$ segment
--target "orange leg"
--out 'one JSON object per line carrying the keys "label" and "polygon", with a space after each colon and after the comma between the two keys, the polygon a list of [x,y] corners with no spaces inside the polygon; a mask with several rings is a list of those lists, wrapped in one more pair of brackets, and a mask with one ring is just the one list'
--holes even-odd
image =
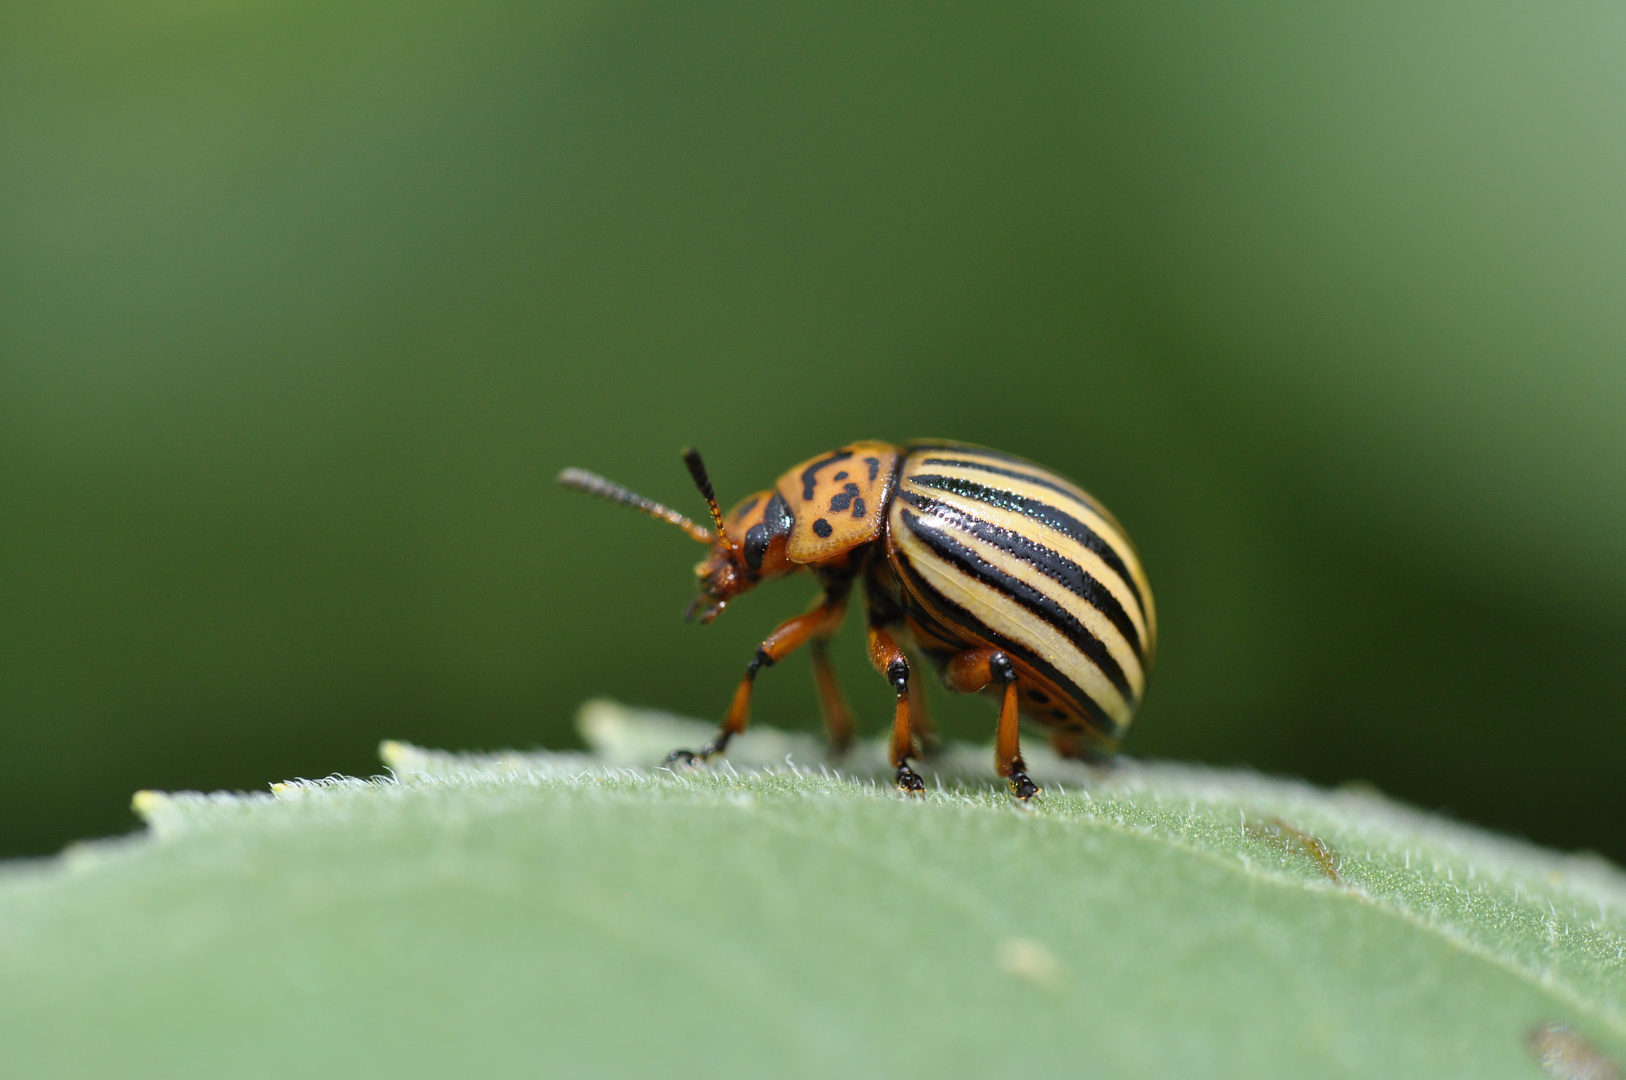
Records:
{"label": "orange leg", "polygon": [[929,759],[935,754],[940,745],[936,727],[929,710],[924,680],[911,680],[909,687],[912,730],[920,745],[922,757]]}
{"label": "orange leg", "polygon": [[736,690],[728,711],[713,740],[697,751],[677,750],[668,756],[666,764],[681,762],[689,764],[707,760],[724,752],[732,737],[745,731],[749,721],[750,705],[755,676],[760,669],[771,666],[813,638],[830,636],[839,627],[846,610],[846,595],[828,593],[812,610],[785,621],[773,631],[757,650]]}
{"label": "orange leg", "polygon": [[831,752],[839,757],[850,749],[854,735],[854,720],[840,688],[828,654],[828,635],[814,636],[810,643],[812,665]]}
{"label": "orange leg", "polygon": [[944,682],[953,692],[976,693],[995,683],[1003,687],[999,721],[996,735],[995,764],[998,775],[1006,778],[1012,795],[1020,800],[1026,801],[1039,793],[1040,789],[1026,774],[1020,751],[1017,683],[1014,668],[1008,656],[997,649],[976,649],[959,653],[950,660],[944,671]]}
{"label": "orange leg", "polygon": [[888,679],[896,693],[894,725],[890,746],[890,762],[896,768],[895,781],[900,789],[912,793],[924,792],[924,782],[907,764],[914,751],[911,724],[910,664],[905,654],[891,634],[879,626],[871,625],[868,634],[869,655],[872,665]]}
{"label": "orange leg", "polygon": [[1113,763],[1114,743],[1077,732],[1058,729],[1051,732],[1050,740],[1058,755],[1064,758],[1076,760],[1097,768],[1110,768]]}
{"label": "orange leg", "polygon": [[1085,753],[1079,733],[1059,729],[1051,731],[1049,737],[1053,748],[1060,757],[1067,759],[1084,760]]}

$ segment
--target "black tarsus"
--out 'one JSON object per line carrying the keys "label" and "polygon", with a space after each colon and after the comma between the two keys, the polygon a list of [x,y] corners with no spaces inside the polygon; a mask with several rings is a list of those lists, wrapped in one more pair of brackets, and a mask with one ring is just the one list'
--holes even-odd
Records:
{"label": "black tarsus", "polygon": [[910,667],[907,661],[900,657],[889,664],[886,673],[886,677],[899,695],[906,694],[910,677]]}

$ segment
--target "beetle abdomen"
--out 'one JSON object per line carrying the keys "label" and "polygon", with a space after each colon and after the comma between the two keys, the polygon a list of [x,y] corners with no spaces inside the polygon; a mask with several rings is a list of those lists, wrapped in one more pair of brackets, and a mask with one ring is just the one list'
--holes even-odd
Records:
{"label": "beetle abdomen", "polygon": [[1097,502],[1066,478],[1026,461],[985,449],[949,444],[916,444],[908,446],[888,518],[889,554],[906,588],[932,615],[1007,651],[1042,683],[1063,694],[1074,708],[1024,708],[1050,723],[1080,713],[1102,734],[1114,738],[1129,722],[1142,695],[1155,648],[1156,620],[1150,590],[1138,559],[1122,528]]}

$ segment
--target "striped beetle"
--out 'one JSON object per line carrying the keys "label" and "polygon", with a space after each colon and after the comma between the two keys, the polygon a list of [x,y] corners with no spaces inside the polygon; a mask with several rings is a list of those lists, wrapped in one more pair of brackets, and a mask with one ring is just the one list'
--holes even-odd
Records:
{"label": "striped beetle", "polygon": [[686,448],[684,459],[710,510],[715,530],[587,471],[568,468],[557,477],[560,484],[636,508],[676,525],[711,549],[696,569],[701,589],[684,614],[708,624],[736,597],[759,583],[803,570],[814,573],[823,595],[809,611],[784,622],[765,639],[748,665],[715,738],[698,751],[675,751],[666,761],[695,764],[719,754],[747,725],[754,677],[800,646],[810,644],[816,683],[832,749],[843,752],[852,741],[853,721],[828,660],[826,644],[841,624],[854,584],[861,581],[867,614],[869,659],[897,692],[889,757],[900,789],[919,793],[924,784],[909,764],[917,736],[928,743],[933,735],[909,657],[930,659],[949,691],[987,693],[1000,699],[994,764],[1016,798],[1026,801],[1040,790],[1026,774],[1017,732],[1020,714],[1049,729],[1054,746],[1065,756],[1093,759],[1111,754],[1143,694],[1155,650],[1156,620],[1149,584],[1125,531],[1101,505],[1073,482],[1040,466],[1001,452],[952,442],[922,441],[902,446],[864,440],[816,457],[786,472],[772,489],[748,497],[724,517],[699,454]]}

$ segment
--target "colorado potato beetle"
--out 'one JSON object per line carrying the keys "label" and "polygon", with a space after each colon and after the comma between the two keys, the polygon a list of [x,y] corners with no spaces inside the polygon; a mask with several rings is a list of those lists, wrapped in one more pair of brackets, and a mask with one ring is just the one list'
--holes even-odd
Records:
{"label": "colorado potato beetle", "polygon": [[714,739],[697,751],[674,751],[667,763],[698,763],[717,755],[747,726],[755,676],[804,644],[810,645],[815,679],[831,747],[839,753],[852,741],[853,721],[829,662],[826,645],[842,622],[854,584],[861,584],[867,616],[869,658],[897,694],[889,757],[901,790],[924,790],[909,762],[932,733],[913,668],[928,659],[952,693],[988,693],[1000,700],[994,764],[1015,797],[1026,801],[1040,791],[1025,771],[1017,730],[1021,715],[1048,729],[1053,743],[1066,756],[1093,759],[1111,754],[1142,698],[1156,643],[1156,618],[1149,583],[1126,532],[1100,503],[1067,478],[1018,457],[957,442],[923,441],[900,445],[863,440],[813,458],[785,472],[773,489],[751,495],[723,515],[699,453],[687,448],[682,457],[711,512],[713,529],[590,472],[567,468],[557,482],[666,519],[711,549],[696,568],[700,589],[684,615],[709,624],[736,597],[763,582],[806,570],[814,575],[823,594],[810,610],[779,625],[756,649]]}

